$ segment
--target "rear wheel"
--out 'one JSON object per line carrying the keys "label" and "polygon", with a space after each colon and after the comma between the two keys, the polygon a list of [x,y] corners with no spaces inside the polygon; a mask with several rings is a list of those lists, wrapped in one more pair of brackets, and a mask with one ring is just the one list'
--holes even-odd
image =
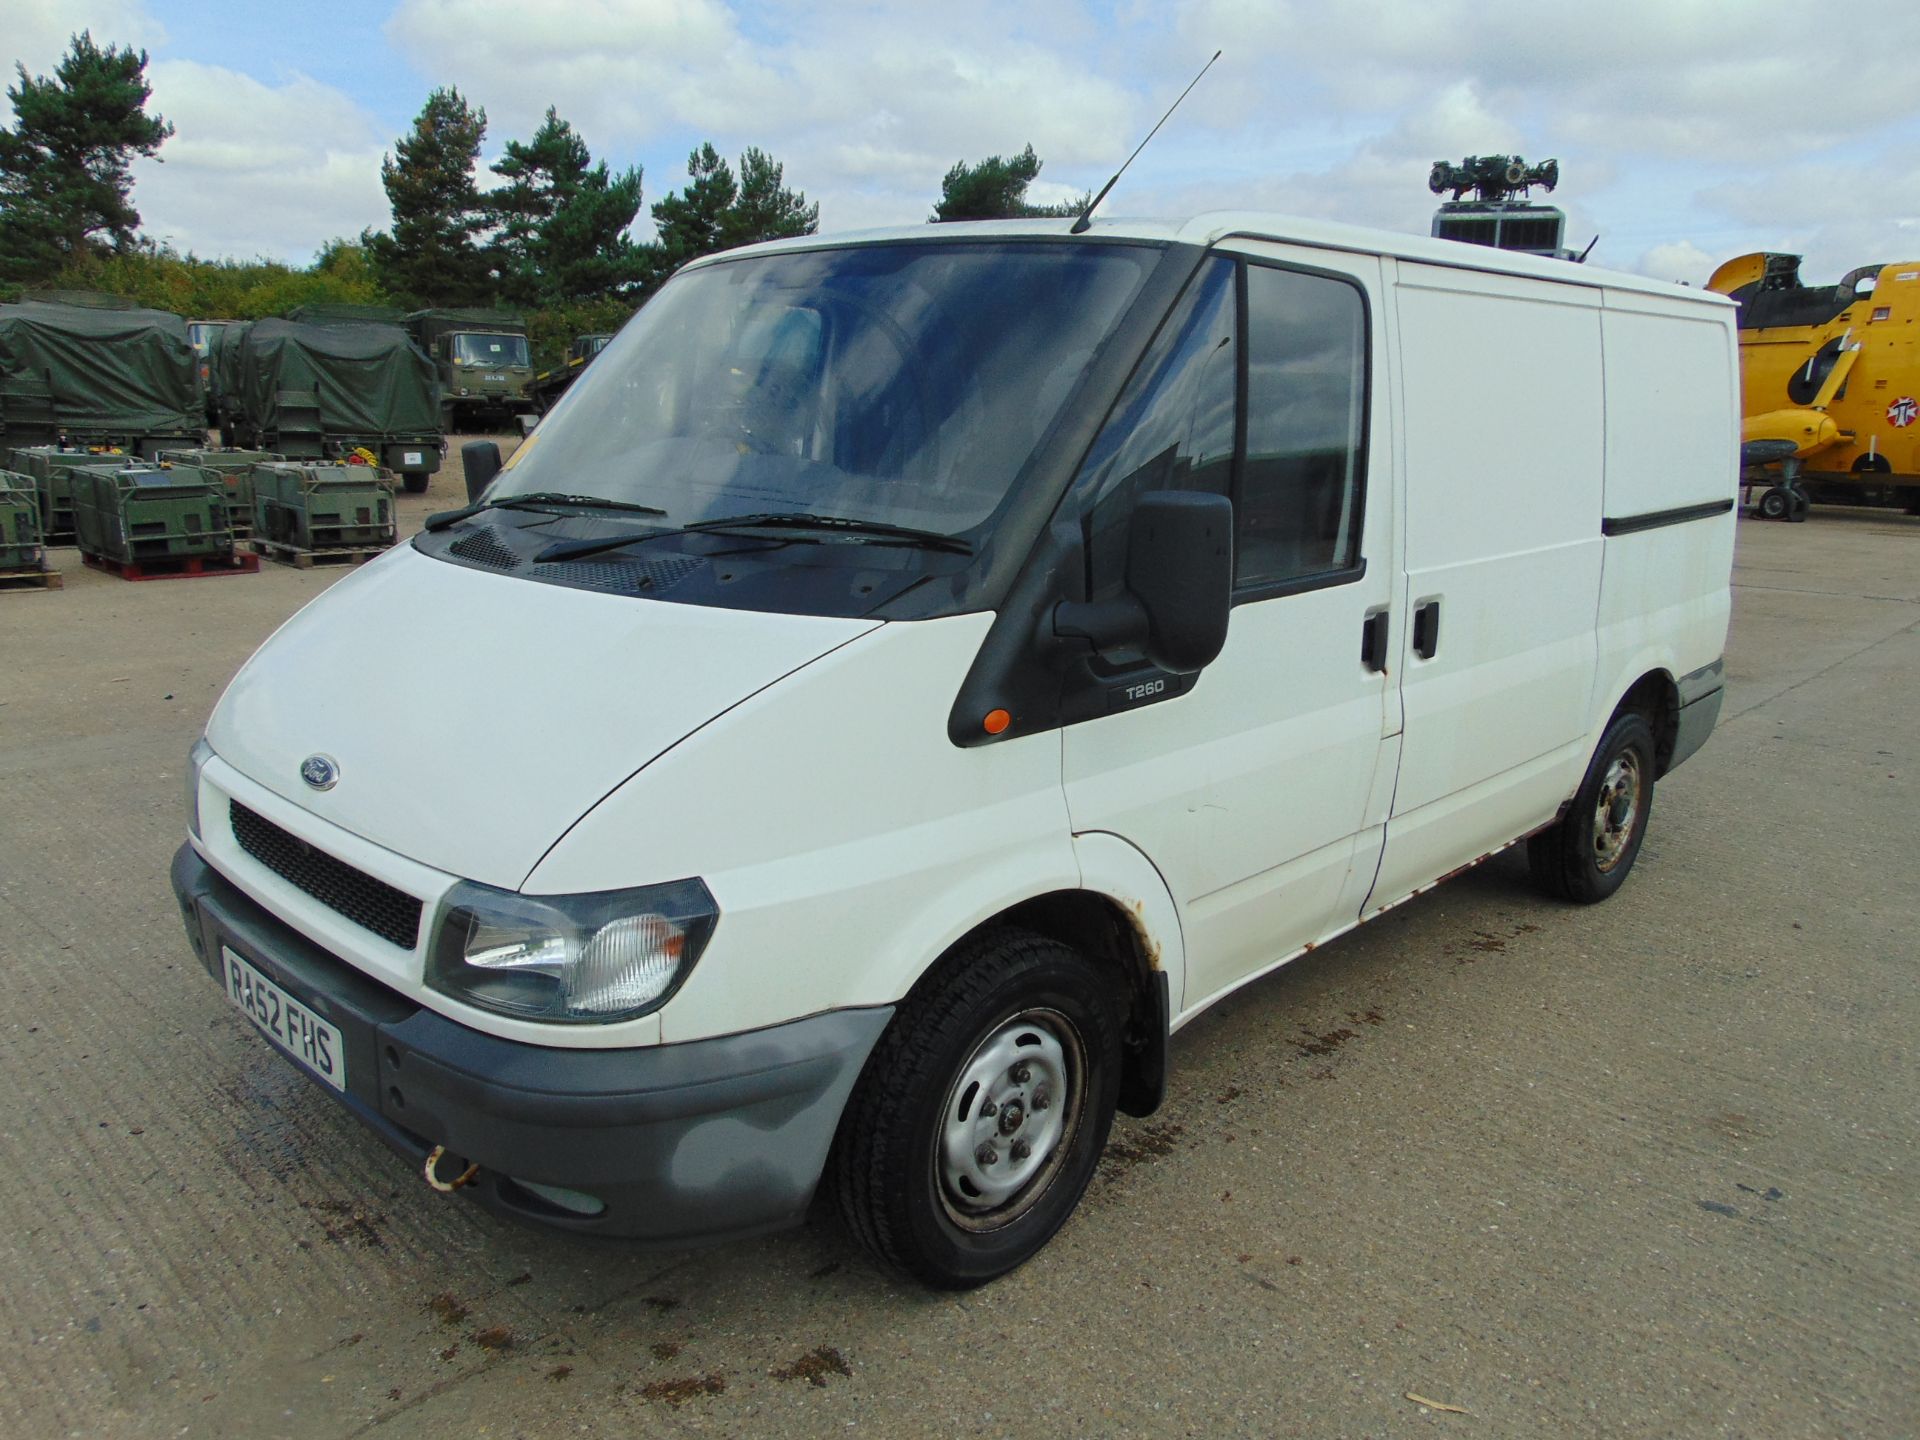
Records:
{"label": "rear wheel", "polygon": [[406,493],[416,495],[425,493],[429,485],[429,476],[424,473],[410,473],[403,473],[403,483]]}
{"label": "rear wheel", "polygon": [[1631,869],[1643,839],[1650,814],[1654,782],[1655,748],[1653,733],[1645,717],[1636,711],[1618,715],[1609,725],[1569,810],[1558,823],[1528,840],[1529,867],[1536,882],[1551,895],[1578,903],[1593,903],[1608,898],[1620,887]]}
{"label": "rear wheel", "polygon": [[1114,1116],[1120,1068],[1120,1026],[1108,977],[1075,950],[1029,932],[1008,928],[984,932],[961,945],[904,1004],[873,1054],[843,1118],[830,1167],[840,1206],[852,1232],[875,1257],[934,1287],[969,1289],[1011,1271],[1041,1249],[1073,1211],[1091,1179]]}

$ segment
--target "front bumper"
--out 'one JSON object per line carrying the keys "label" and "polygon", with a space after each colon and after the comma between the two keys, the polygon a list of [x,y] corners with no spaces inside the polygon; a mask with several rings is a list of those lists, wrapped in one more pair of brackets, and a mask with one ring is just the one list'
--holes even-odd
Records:
{"label": "front bumper", "polygon": [[[339,960],[260,908],[183,844],[170,873],[190,942],[211,976],[222,978],[221,948],[228,946],[342,1035],[347,1089],[315,1082],[396,1150],[419,1162],[437,1145],[448,1151],[439,1173],[450,1178],[471,1163],[481,1168],[467,1192],[492,1210],[566,1229],[671,1244],[731,1238],[793,1224],[803,1216],[818,1182],[845,1101],[892,1007],[836,1011],[741,1035],[622,1051],[541,1047],[485,1035],[419,1006]],[[577,1213],[528,1188],[528,1183],[592,1197],[605,1207],[596,1214]]]}

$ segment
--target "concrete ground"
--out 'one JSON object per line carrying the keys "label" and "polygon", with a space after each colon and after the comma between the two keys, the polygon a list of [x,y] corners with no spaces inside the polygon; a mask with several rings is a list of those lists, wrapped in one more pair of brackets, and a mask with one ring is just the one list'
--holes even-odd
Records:
{"label": "concrete ground", "polygon": [[[1499,858],[1234,997],[1176,1039],[1170,1103],[1150,1122],[1121,1121],[1083,1209],[1042,1257],[1008,1279],[965,1297],[928,1294],[873,1271],[832,1221],[730,1249],[661,1255],[543,1235],[439,1196],[273,1053],[191,959],[166,885],[166,862],[182,834],[181,761],[229,675],[275,624],[338,577],[326,569],[135,585],[88,572],[61,550],[66,590],[0,598],[0,1217],[0,1432],[10,1436],[514,1436],[664,1434],[1104,1435],[1893,1437],[1920,1434],[1920,967],[1920,519],[1823,509],[1805,526],[1742,522],[1727,714],[1709,748],[1660,788],[1650,838],[1624,893],[1591,910],[1536,899],[1515,856]],[[403,515],[460,503],[452,473]]]}

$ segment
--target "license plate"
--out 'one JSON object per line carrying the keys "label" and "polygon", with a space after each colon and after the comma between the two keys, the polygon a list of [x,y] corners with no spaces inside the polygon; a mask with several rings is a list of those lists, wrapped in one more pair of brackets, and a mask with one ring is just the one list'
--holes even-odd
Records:
{"label": "license plate", "polygon": [[338,1090],[345,1091],[344,1050],[341,1033],[290,996],[229,947],[221,948],[226,995],[280,1050]]}
{"label": "license plate", "polygon": [[403,465],[420,465],[423,460],[423,452],[413,451],[403,452]]}

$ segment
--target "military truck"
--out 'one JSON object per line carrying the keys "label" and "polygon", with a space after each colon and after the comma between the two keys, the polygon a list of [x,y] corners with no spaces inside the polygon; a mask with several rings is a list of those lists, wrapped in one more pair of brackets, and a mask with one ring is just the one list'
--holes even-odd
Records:
{"label": "military truck", "polygon": [[37,446],[114,446],[148,458],[164,449],[204,443],[204,413],[195,378],[195,356],[180,316],[101,298],[85,305],[33,298],[0,306],[0,451]]}
{"label": "military truck", "polygon": [[429,362],[397,324],[347,319],[306,322],[270,318],[227,328],[218,350],[218,380],[222,441],[225,446],[265,450],[293,459],[340,462],[357,456],[398,474],[409,493],[424,493],[430,476],[439,469],[443,444],[435,378]]}
{"label": "military truck", "polygon": [[569,345],[564,363],[536,375],[532,384],[532,392],[538,408],[543,412],[554,404],[593,359],[614,338],[611,333],[578,335]]}
{"label": "military truck", "polygon": [[380,549],[393,545],[396,535],[392,490],[378,469],[363,465],[268,462],[253,469],[255,548],[294,561],[330,551]]}
{"label": "military truck", "polygon": [[235,540],[227,525],[224,490],[217,475],[197,467],[151,463],[129,459],[126,463],[85,466],[72,472],[77,542],[84,558],[128,574],[157,565],[170,569],[182,561],[234,562]]}
{"label": "military truck", "polygon": [[466,428],[488,428],[509,425],[517,415],[535,410],[532,391],[533,376],[525,324],[521,317],[503,312],[474,309],[424,309],[407,314],[404,322],[409,333],[433,363],[441,386],[442,429],[450,432]]}

